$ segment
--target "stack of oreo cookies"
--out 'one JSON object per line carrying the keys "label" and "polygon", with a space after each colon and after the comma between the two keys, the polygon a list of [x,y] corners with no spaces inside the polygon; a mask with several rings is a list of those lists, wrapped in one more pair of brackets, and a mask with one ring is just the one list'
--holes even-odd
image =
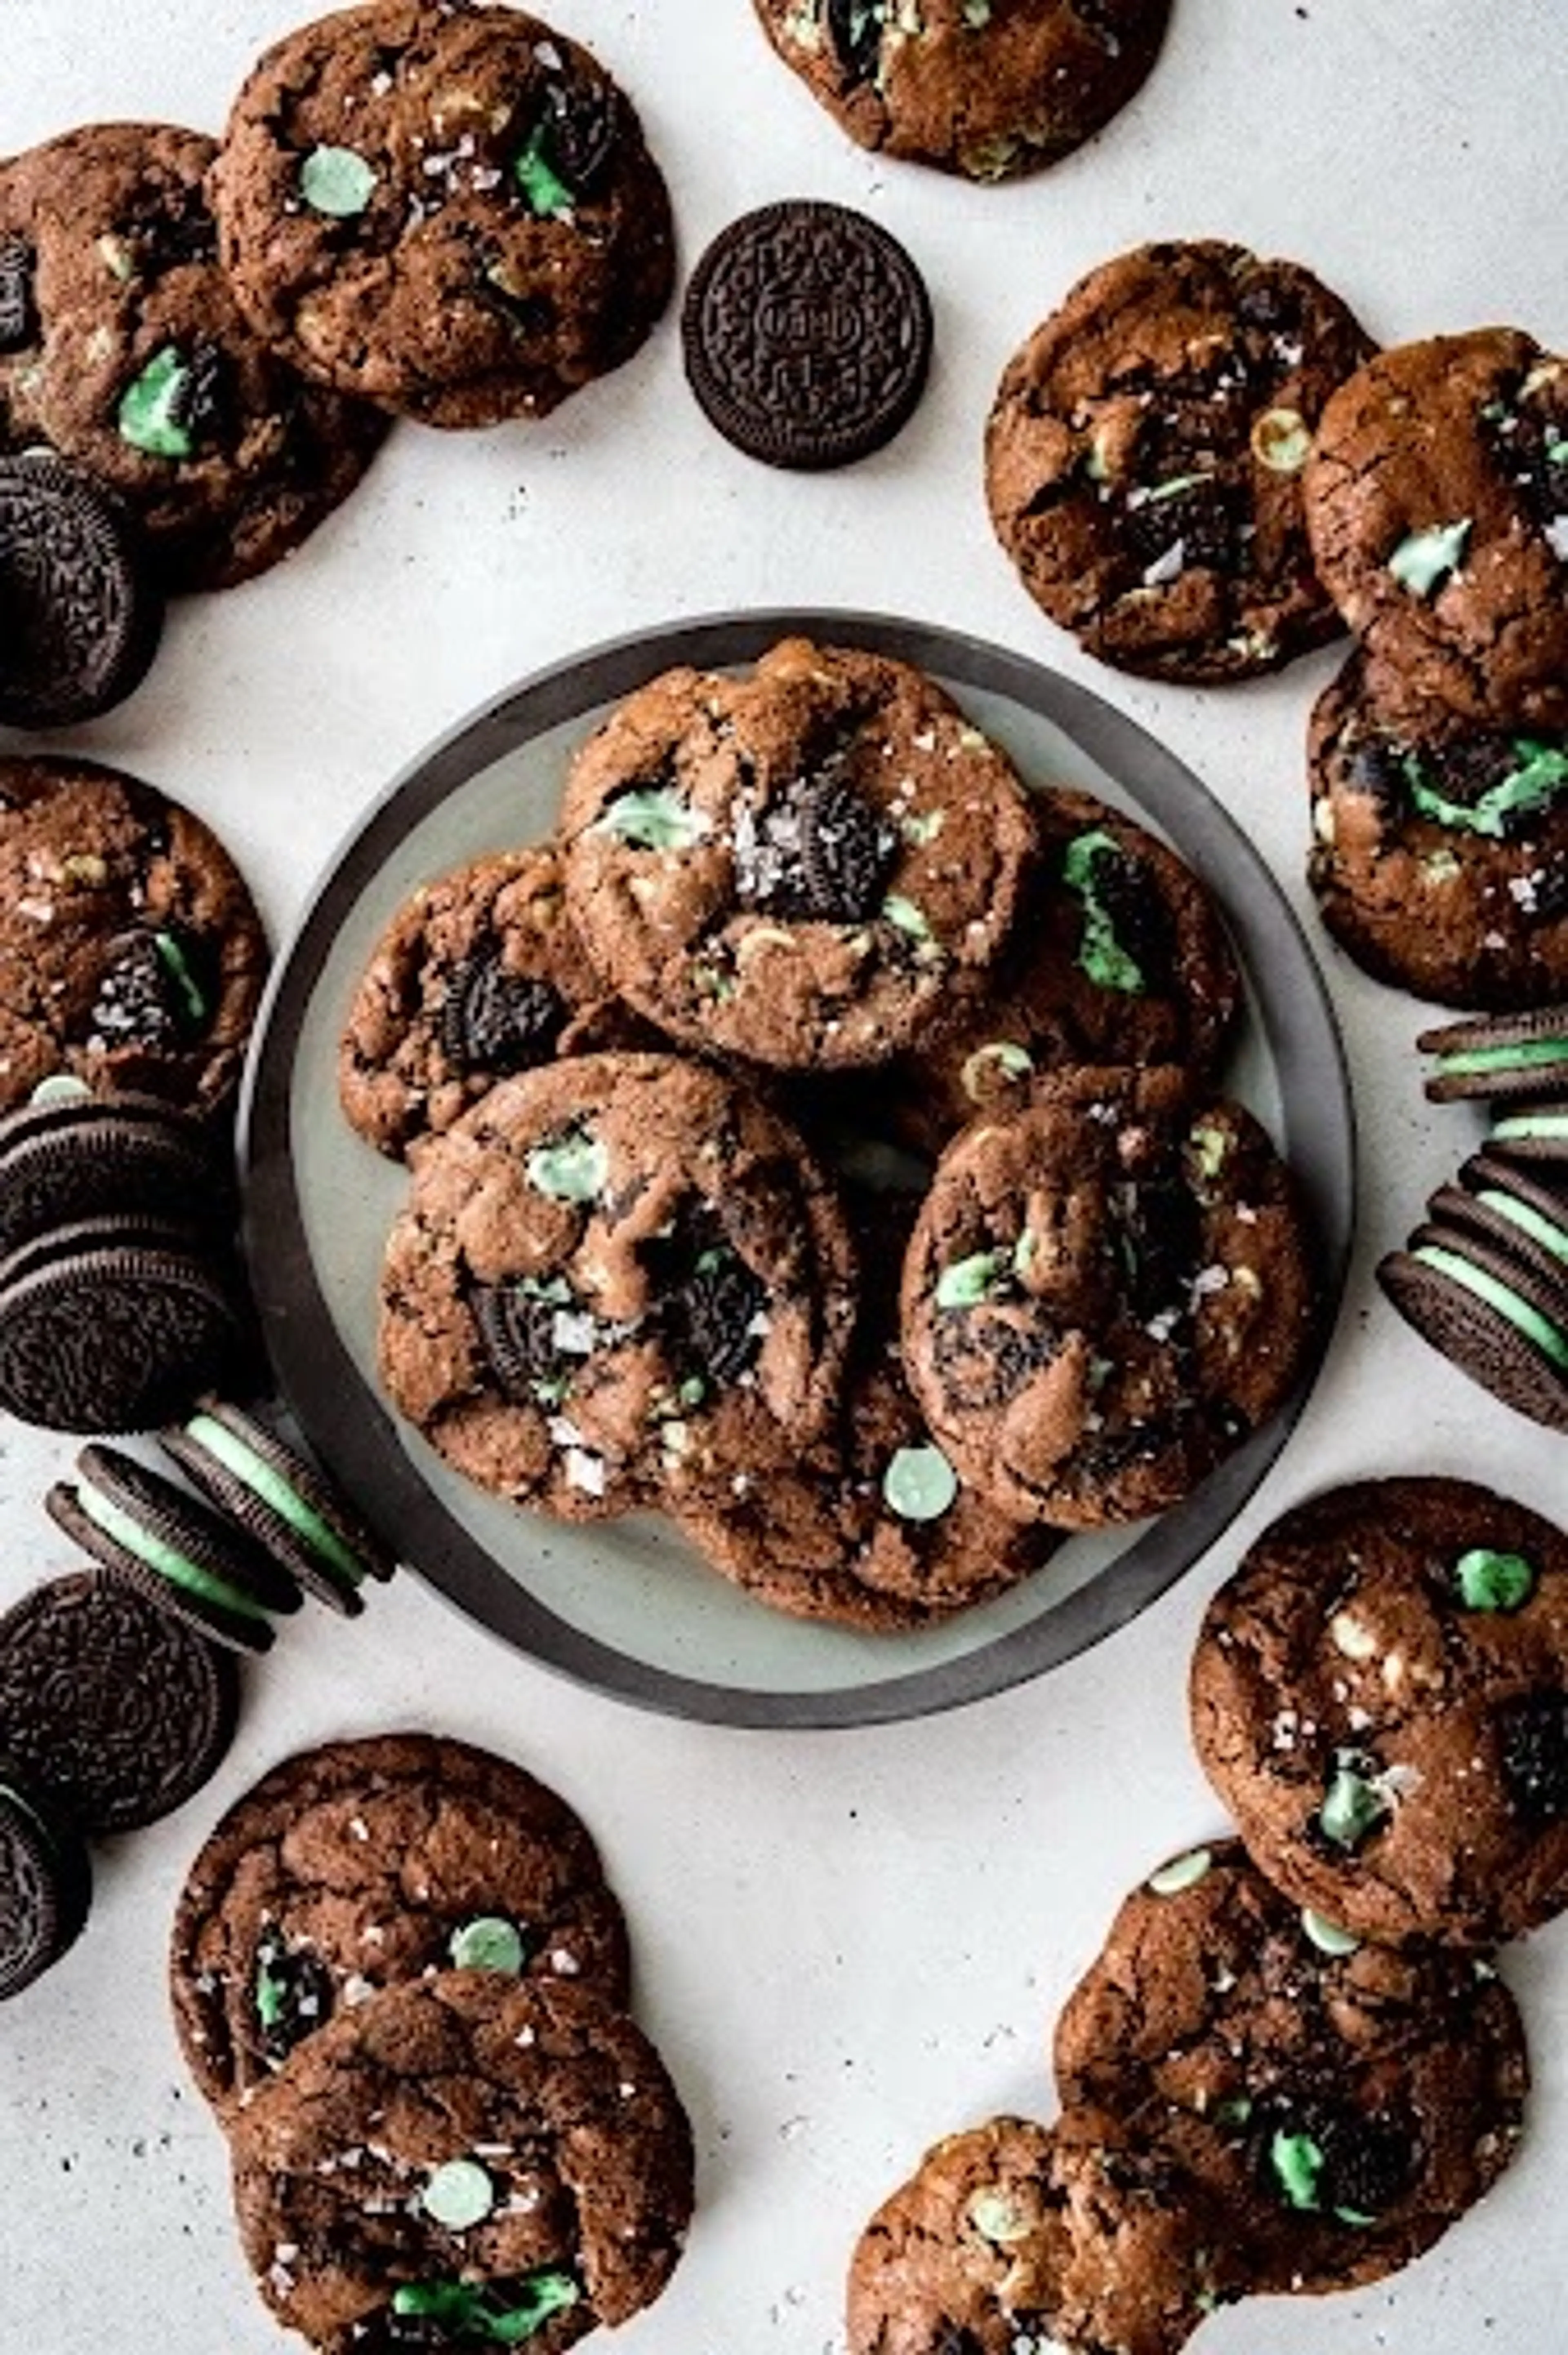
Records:
{"label": "stack of oreo cookies", "polygon": [[513,1501],[577,1519],[653,1507],[671,1514],[714,1566],[769,1604],[870,1630],[914,1628],[1004,1590],[1043,1563],[1065,1530],[1132,1519],[1172,1505],[1283,1401],[1303,1366],[1314,1323],[1311,1260],[1288,1175],[1254,1117],[1220,1091],[1242,984],[1220,917],[1183,862],[1125,814],[1083,794],[1025,791],[1011,764],[930,678],[883,655],[785,639],[741,675],[665,672],[616,705],[571,761],[556,838],[435,878],[394,914],[363,973],[342,1041],[341,1100],[359,1132],[411,1169],[384,1261],[378,1369],[388,1397],[452,1467]]}
{"label": "stack of oreo cookies", "polygon": [[935,2355],[948,2347],[1175,2355],[1216,2306],[1247,2295],[1322,2293],[1377,2281],[1430,2247],[1499,2179],[1518,2147],[1530,2074],[1523,2022],[1495,1964],[1496,1949],[1568,1907],[1568,1535],[1531,1510],[1474,1484],[1435,1476],[1358,1483],[1315,1497],[1266,1529],[1210,1604],[1191,1667],[1192,1731],[1201,1764],[1239,1828],[1163,1861],[1127,1897],[1053,2031],[1053,2064],[1062,2111],[1052,2127],[1008,2115],[944,2138],[869,2221],[851,2258],[848,2355]]}
{"label": "stack of oreo cookies", "polygon": [[397,2348],[528,2344],[563,2350],[598,2325],[623,2322],[660,2295],[679,2256],[693,2206],[694,2150],[688,2117],[659,2053],[628,2013],[630,1959],[625,1923],[588,1830],[567,1804],[520,1767],[460,1741],[411,1732],[330,1743],[281,1763],[223,1817],[196,1858],[178,1903],[170,1953],[175,2025],[191,2073],[230,2138],[236,2210],[244,2250],[270,2310],[328,2355],[383,2355]]}
{"label": "stack of oreo cookies", "polygon": [[1568,1007],[1560,1005],[1517,1016],[1468,1020],[1424,1032],[1417,1043],[1435,1059],[1425,1092],[1436,1102],[1481,1100],[1494,1106],[1493,1125],[1482,1149],[1463,1161],[1456,1181],[1438,1188],[1405,1248],[1387,1255],[1378,1269],[1379,1281],[1402,1315],[1457,1367],[1511,1407],[1558,1432],[1568,1431]]}

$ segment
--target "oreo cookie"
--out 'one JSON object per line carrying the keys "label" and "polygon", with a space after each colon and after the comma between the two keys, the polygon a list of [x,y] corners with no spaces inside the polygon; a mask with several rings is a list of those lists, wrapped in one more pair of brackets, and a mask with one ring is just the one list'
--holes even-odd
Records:
{"label": "oreo cookie", "polygon": [[90,1862],[84,1843],[64,1817],[16,1771],[12,1761],[0,1756],[0,1998],[13,1997],[38,1977],[69,1949],[86,1922],[91,1897]]}
{"label": "oreo cookie", "polygon": [[232,1168],[211,1129],[157,1098],[127,1093],[108,1102],[72,1083],[72,1092],[36,1099],[0,1118],[0,1258],[38,1237],[79,1220],[111,1214],[172,1217],[216,1232],[233,1229],[237,1206]]}
{"label": "oreo cookie", "polygon": [[1459,1185],[1441,1188],[1429,1202],[1429,1217],[1478,1234],[1527,1263],[1545,1281],[1559,1286],[1568,1307],[1568,1196],[1501,1154],[1484,1151],[1468,1158],[1459,1171]]}
{"label": "oreo cookie", "polygon": [[141,539],[128,511],[86,471],[45,452],[27,452],[0,464],[0,721],[16,728],[37,730],[72,725],[95,718],[125,699],[145,677],[160,640],[164,601],[143,562]]}
{"label": "oreo cookie", "polygon": [[176,1417],[203,1391],[244,1371],[253,1345],[235,1295],[217,1273],[199,1234],[188,1227],[108,1215],[78,1220],[12,1250],[0,1263],[0,1406],[28,1423],[68,1432],[128,1432],[150,1428]]}
{"label": "oreo cookie", "polygon": [[1434,1068],[1425,1082],[1425,1093],[1434,1102],[1476,1099],[1518,1103],[1562,1097],[1568,1090],[1568,1005],[1557,1005],[1524,1013],[1467,1020],[1425,1030],[1417,1038],[1418,1050],[1436,1058]]}
{"label": "oreo cookie", "polygon": [[313,1596],[348,1616],[363,1610],[362,1585],[366,1579],[386,1581],[396,1568],[395,1558],[323,1473],[301,1450],[289,1444],[271,1425],[231,1404],[206,1399],[183,1425],[161,1433],[159,1444],[208,1497],[272,1556]]}
{"label": "oreo cookie", "polygon": [[1506,1111],[1494,1119],[1489,1140],[1491,1146],[1506,1152],[1510,1159],[1525,1162],[1548,1173],[1568,1171],[1568,1092],[1548,1103],[1533,1103],[1520,1111]]}
{"label": "oreo cookie", "polygon": [[822,201],[791,198],[760,208],[730,222],[705,249],[688,283],[681,317],[686,378],[702,410],[723,437],[747,454],[779,468],[819,472],[854,463],[888,443],[912,415],[925,386],[933,345],[930,304],[920,272],[902,245],[877,223],[853,209]]}
{"label": "oreo cookie", "polygon": [[123,1579],[85,1570],[40,1582],[0,1618],[0,1743],[31,1785],[47,1791],[88,1834],[124,1832],[152,1823],[178,1807],[211,1777],[228,1748],[238,1715],[238,1676],[233,1657],[144,1598]]}
{"label": "oreo cookie", "polygon": [[118,1448],[94,1444],[80,1451],[75,1483],[57,1482],[45,1497],[46,1509],[60,1528],[110,1571],[129,1580],[148,1600],[232,1648],[264,1652],[274,1641],[271,1615],[292,1614],[303,1600],[298,1584],[259,1544],[212,1508]]}
{"label": "oreo cookie", "polygon": [[1554,1278],[1543,1273],[1536,1262],[1446,1218],[1419,1225],[1405,1250],[1387,1254],[1376,1269],[1379,1284],[1403,1316],[1458,1369],[1518,1412],[1557,1432],[1568,1432],[1568,1290],[1559,1271]]}

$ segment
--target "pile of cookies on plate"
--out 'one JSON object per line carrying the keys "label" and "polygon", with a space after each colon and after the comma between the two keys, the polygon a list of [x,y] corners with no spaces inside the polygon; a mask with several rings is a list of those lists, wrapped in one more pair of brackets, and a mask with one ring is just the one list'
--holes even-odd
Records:
{"label": "pile of cookies on plate", "polygon": [[1537,1512],[1467,1480],[1405,1476],[1351,1484],[1289,1509],[1263,1532],[1209,1604],[1191,1664],[1191,1725],[1199,1760],[1237,1829],[1163,1861],[1125,1900],[1054,2026],[1051,2054],[1062,2111],[1053,2126],[1005,2115],[945,2137],[870,2218],[852,2254],[848,2291],[848,2355],[923,2355],[953,2346],[994,2355],[1056,2346],[1175,2355],[1216,2307],[1249,2294],[1323,2293],[1376,2281],[1428,2249],[1498,2179],[1518,2147],[1530,2075],[1524,2023],[1493,1959],[1499,1945],[1551,1920],[1568,1902],[1568,1538]]}
{"label": "pile of cookies on plate", "polygon": [[553,838],[482,857],[423,886],[392,917],[359,979],[342,1039],[339,1092],[349,1121],[411,1174],[385,1252],[377,1359],[387,1395],[450,1466],[508,1499],[577,1519],[660,1507],[718,1569],[779,1608],[872,1629],[913,1627],[1003,1590],[1040,1564],[1065,1530],[1132,1519],[1172,1505],[1283,1402],[1302,1368],[1315,1321],[1311,1248],[1288,1174],[1256,1119],[1219,1090],[1243,986],[1220,917],[1194,874],[1146,828],[1086,793],[1026,789],[1008,759],[929,677],[879,652],[789,638],[738,673],[662,672],[611,708],[571,757]]}
{"label": "pile of cookies on plate", "polygon": [[195,1858],[178,1902],[171,1938],[170,1986],[178,2040],[195,2082],[229,2137],[238,2232],[261,2296],[275,2317],[326,2355],[390,2355],[393,2349],[530,2345],[562,2350],[597,2326],[621,2324],[660,2295],[679,2258],[694,2200],[694,2147],[687,2114],[658,2051],[628,2012],[630,1959],[626,1923],[588,1830],[568,1803],[519,1765],[457,1739],[402,1731],[331,1742],[281,1761],[223,1815]]}

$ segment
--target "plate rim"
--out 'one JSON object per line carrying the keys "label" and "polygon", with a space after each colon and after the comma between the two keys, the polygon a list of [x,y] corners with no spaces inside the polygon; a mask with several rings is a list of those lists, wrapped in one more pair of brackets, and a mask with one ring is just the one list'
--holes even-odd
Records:
{"label": "plate rim", "polygon": [[[1354,1240],[1357,1179],[1354,1100],[1340,1025],[1317,955],[1283,888],[1236,816],[1149,730],[1089,688],[1010,648],[944,625],[859,608],[789,607],[714,612],[617,634],[538,667],[473,708],[408,760],[331,850],[274,964],[257,1017],[236,1120],[244,1238],[255,1303],[277,1390],[313,1447],[374,1523],[409,1533],[406,1566],[465,1616],[537,1665],[596,1692],[668,1717],[753,1729],[823,1730],[898,1722],[977,1702],[1023,1684],[1098,1644],[1140,1614],[1203,1558],[1281,1455],[1327,1357],[1342,1302]],[[1324,1280],[1319,1327],[1300,1381],[1282,1409],[1182,1502],[1147,1524],[1116,1560],[1034,1618],[958,1657],[875,1681],[794,1690],[712,1681],[641,1659],[563,1619],[451,1518],[421,1476],[382,1399],[358,1373],[319,1284],[305,1234],[291,1148],[291,1077],[296,1048],[343,912],[355,905],[392,849],[452,791],[534,738],[683,663],[701,669],[747,662],[789,634],[885,652],[959,687],[1006,697],[1057,728],[1115,781],[1156,825],[1201,837],[1204,854],[1218,844],[1226,879],[1247,879],[1247,891],[1222,890],[1201,860],[1192,860],[1219,904],[1248,977],[1281,1084],[1281,1146],[1303,1193]],[[1279,987],[1272,949],[1282,924],[1296,954],[1290,988]]]}

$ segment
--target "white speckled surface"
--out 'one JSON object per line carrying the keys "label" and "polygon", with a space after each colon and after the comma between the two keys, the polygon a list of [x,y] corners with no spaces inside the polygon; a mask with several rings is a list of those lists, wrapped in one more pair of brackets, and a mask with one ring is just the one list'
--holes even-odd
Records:
{"label": "white speckled surface", "polygon": [[[374,1597],[362,1623],[297,1622],[250,1678],[239,1737],[216,1784],[168,1823],[100,1849],[93,1917],[71,1955],[3,2013],[1,2350],[62,2355],[101,2344],[168,2355],[266,2355],[285,2344],[245,2280],[230,2222],[221,2138],[183,2078],[163,1999],[163,1947],[182,1868],[218,1809],[290,1748],[331,1735],[417,1722],[495,1745],[556,1783],[590,1819],[634,1927],[640,2010],[686,2093],[698,2133],[701,2208],[688,2254],[664,2301],[622,2336],[643,2355],[832,2355],[847,2251],[863,2217],[935,2137],[1005,2106],[1048,2115],[1047,2026],[1127,1884],[1217,1821],[1183,1733],[1183,1664],[1204,1599],[1270,1513],[1332,1479],[1405,1469],[1481,1476],[1568,1518],[1563,1447],[1446,1370],[1383,1303],[1370,1273],[1480,1124],[1424,1103],[1411,1043],[1422,1013],[1326,953],[1361,1118],[1363,1214],[1349,1298],[1321,1383],[1293,1441],[1229,1539],[1133,1627],[1045,1681],[950,1717],[862,1734],[736,1733],[647,1717],[567,1686],[461,1622],[412,1576]],[[1161,737],[1243,820],[1304,914],[1303,723],[1336,654],[1250,688],[1183,693],[1096,671],[1033,612],[992,542],[979,486],[979,432],[997,374],[1016,343],[1086,266],[1150,235],[1225,235],[1316,266],[1385,342],[1506,319],[1560,349],[1568,342],[1563,240],[1568,80],[1561,0],[1181,0],[1165,58],[1135,105],[1088,150],[1035,181],[976,190],[851,149],[771,57],[744,0],[575,0],[558,15],[631,88],[672,184],[686,265],[725,219],[780,194],[821,194],[863,207],[904,239],[931,285],[939,349],[927,399],[895,446],[850,474],[773,475],[717,441],[685,391],[673,317],[635,363],[540,425],[456,438],[402,426],[355,499],[293,560],[251,586],[177,610],[150,682],[122,709],[68,741],[170,788],[225,835],[281,939],[332,847],[424,741],[514,677],[604,638],[684,615],[789,602],[895,611],[999,640],[1086,682]],[[1568,1925],[1556,1924],[1510,1958],[1538,2069],[1528,2137],[1510,2176],[1434,2254],[1387,2284],[1349,2298],[1243,2306],[1204,2327],[1213,2355],[1485,2348],[1518,2355],[1560,2345],[1568,2259],[1557,2209],[1568,2147]],[[251,57],[303,13],[281,0],[5,0],[0,150],[94,119],[157,117],[216,130]],[[72,1444],[9,1427],[0,1432],[0,1604],[71,1563],[38,1502]]]}

